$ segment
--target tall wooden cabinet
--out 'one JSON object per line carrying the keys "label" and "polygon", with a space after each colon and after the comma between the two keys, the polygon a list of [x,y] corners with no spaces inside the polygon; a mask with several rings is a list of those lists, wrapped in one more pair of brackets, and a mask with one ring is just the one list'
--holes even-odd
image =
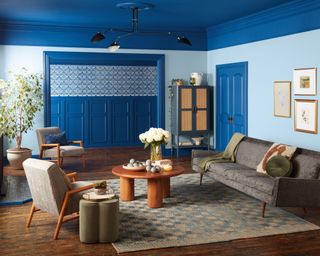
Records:
{"label": "tall wooden cabinet", "polygon": [[[171,121],[172,143],[172,155],[175,148],[177,151],[177,158],[179,155],[179,149],[184,148],[205,147],[209,148],[211,125],[212,91],[212,86],[170,86],[169,89],[170,89],[169,93],[171,101]],[[192,140],[191,137],[205,137],[201,145],[195,145]],[[181,138],[183,138],[184,142],[189,142],[189,145],[181,145]]]}

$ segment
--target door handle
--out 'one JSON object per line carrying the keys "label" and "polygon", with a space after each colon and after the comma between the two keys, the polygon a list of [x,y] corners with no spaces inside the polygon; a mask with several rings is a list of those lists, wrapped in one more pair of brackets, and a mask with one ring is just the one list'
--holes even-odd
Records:
{"label": "door handle", "polygon": [[232,124],[233,122],[233,117],[231,116],[230,115],[227,119],[229,124]]}

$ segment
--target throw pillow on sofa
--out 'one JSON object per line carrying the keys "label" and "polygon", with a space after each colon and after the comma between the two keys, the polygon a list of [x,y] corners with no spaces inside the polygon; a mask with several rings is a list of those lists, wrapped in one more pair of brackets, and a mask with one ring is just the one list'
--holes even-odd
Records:
{"label": "throw pillow on sofa", "polygon": [[268,161],[268,160],[277,155],[280,155],[286,157],[290,160],[296,150],[296,147],[289,146],[287,145],[274,143],[269,149],[257,167],[257,172],[263,173],[266,174],[266,165]]}
{"label": "throw pillow on sofa", "polygon": [[62,133],[50,134],[46,134],[45,137],[45,142],[48,144],[57,144],[57,143],[61,145],[61,146],[66,145],[68,145],[68,140],[67,142],[66,133],[64,132],[60,132]]}
{"label": "throw pillow on sofa", "polygon": [[292,171],[292,166],[290,160],[286,157],[279,155],[273,157],[269,160],[268,161],[266,165],[266,171],[269,176],[276,177],[289,177]]}

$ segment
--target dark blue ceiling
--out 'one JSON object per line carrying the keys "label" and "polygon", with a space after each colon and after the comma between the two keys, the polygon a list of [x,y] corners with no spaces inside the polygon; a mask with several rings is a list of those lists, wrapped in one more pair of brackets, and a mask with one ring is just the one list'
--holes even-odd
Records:
{"label": "dark blue ceiling", "polygon": [[[117,8],[115,4],[130,1],[110,0],[0,0],[0,23],[34,24],[62,26],[74,26],[94,28],[103,27],[129,27],[131,23],[131,13],[127,10]],[[258,12],[288,2],[292,2],[292,0],[145,0],[155,6],[152,10],[140,12],[139,17],[140,30],[157,29],[189,31],[196,30],[204,30],[209,27]]]}

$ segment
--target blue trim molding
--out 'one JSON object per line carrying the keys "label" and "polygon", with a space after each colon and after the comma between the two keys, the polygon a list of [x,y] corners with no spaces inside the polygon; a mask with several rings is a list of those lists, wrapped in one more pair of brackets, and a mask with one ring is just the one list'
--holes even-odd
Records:
{"label": "blue trim molding", "polygon": [[157,78],[157,93],[156,100],[157,118],[156,125],[165,129],[165,71],[164,67],[165,63],[165,56],[158,54],[126,54],[94,53],[70,52],[44,52],[44,72],[45,76],[44,85],[44,118],[45,126],[51,126],[51,95],[50,66],[54,64],[63,65],[69,64],[70,65],[109,65],[113,66],[118,65],[143,66],[156,66],[158,75]]}
{"label": "blue trim molding", "polygon": [[298,0],[285,4],[248,16],[215,26],[208,28],[207,32],[208,42],[208,50],[212,50],[227,47],[273,38],[312,30],[320,28],[320,0]]}

